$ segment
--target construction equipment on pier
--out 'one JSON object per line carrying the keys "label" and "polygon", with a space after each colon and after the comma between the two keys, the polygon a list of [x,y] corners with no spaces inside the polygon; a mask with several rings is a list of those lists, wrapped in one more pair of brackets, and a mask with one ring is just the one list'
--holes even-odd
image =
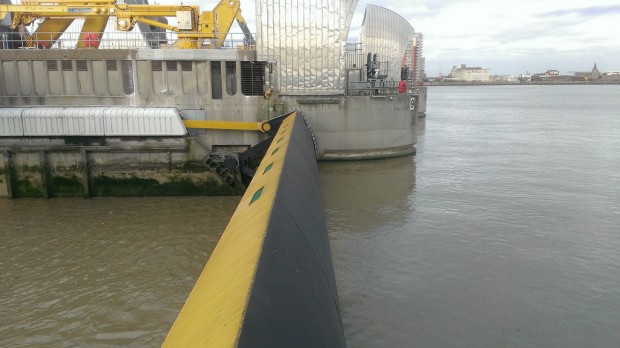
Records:
{"label": "construction equipment on pier", "polygon": [[[149,26],[164,36],[160,43],[165,43],[165,30],[177,33],[177,40],[172,44],[172,48],[193,49],[205,47],[214,48],[221,47],[228,34],[233,22],[237,21],[244,34],[246,45],[254,45],[254,40],[241,13],[239,0],[222,0],[210,11],[200,12],[199,6],[175,5],[161,5],[120,3],[115,0],[71,0],[31,1],[25,0],[16,5],[0,5],[0,20],[10,15],[10,28],[14,30],[23,24],[27,26],[39,21],[38,27],[25,40],[25,47],[50,48],[76,19],[85,19],[75,48],[98,48],[109,18],[115,18],[117,31],[131,31],[135,25]],[[166,18],[176,18],[176,26],[168,24]]]}

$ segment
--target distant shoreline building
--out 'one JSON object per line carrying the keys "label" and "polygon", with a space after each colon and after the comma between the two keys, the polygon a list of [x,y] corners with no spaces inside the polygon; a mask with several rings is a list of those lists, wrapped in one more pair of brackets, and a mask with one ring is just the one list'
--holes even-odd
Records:
{"label": "distant shoreline building", "polygon": [[540,82],[549,81],[553,82],[568,81],[589,81],[594,82],[598,81],[601,82],[620,81],[620,75],[616,74],[613,72],[605,72],[601,73],[598,68],[596,62],[591,71],[579,72],[575,72],[571,75],[560,75],[558,70],[549,70],[544,73],[539,73],[532,75],[532,81],[542,81]]}
{"label": "distant shoreline building", "polygon": [[400,68],[407,72],[400,78],[403,80],[410,80],[416,85],[421,84],[425,77],[424,74],[424,57],[422,56],[423,36],[421,33],[414,33],[408,43],[406,52],[403,58],[403,62]]}
{"label": "distant shoreline building", "polygon": [[544,72],[531,74],[531,76],[529,71],[524,74],[516,75],[489,75],[490,69],[485,69],[478,67],[467,67],[464,63],[460,67],[454,66],[448,76],[440,75],[436,77],[425,78],[424,82],[428,85],[473,85],[496,84],[604,84],[620,84],[620,71],[607,71],[599,70],[595,62],[591,71],[571,72],[562,75],[558,69],[550,69]]}
{"label": "distant shoreline building", "polygon": [[591,77],[589,77],[593,80],[602,78],[601,77],[601,74],[598,69],[597,66],[596,62],[591,72]]}
{"label": "distant shoreline building", "polygon": [[532,81],[542,81],[557,80],[561,78],[561,77],[558,70],[552,69],[542,73],[537,73],[532,75],[531,78]]}
{"label": "distant shoreline building", "polygon": [[490,82],[490,69],[487,69],[479,67],[467,67],[466,64],[461,64],[461,67],[453,66],[449,76],[450,79],[458,81],[475,82]]}

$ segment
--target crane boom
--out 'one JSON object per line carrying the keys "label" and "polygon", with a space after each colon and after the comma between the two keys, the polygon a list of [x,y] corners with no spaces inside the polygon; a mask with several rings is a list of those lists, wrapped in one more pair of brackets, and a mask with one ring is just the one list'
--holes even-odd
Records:
{"label": "crane boom", "polygon": [[[46,48],[50,48],[75,19],[80,18],[84,19],[84,26],[77,44],[77,48],[97,48],[109,19],[116,18],[116,30],[129,31],[133,29],[136,23],[176,32],[179,39],[172,46],[178,48],[197,48],[202,47],[204,40],[211,39],[215,47],[221,47],[231,28],[233,21],[237,20],[244,34],[246,43],[254,44],[254,40],[241,14],[239,0],[221,0],[212,11],[200,11],[199,6],[173,5],[152,5],[137,1],[131,3],[119,3],[115,0],[69,0],[39,1],[23,0],[21,4],[13,5],[0,5],[0,19],[12,14],[11,29],[17,28],[20,24],[29,25],[37,19],[43,19],[43,21],[27,41],[28,45]],[[164,18],[177,17],[177,26],[169,25]]]}

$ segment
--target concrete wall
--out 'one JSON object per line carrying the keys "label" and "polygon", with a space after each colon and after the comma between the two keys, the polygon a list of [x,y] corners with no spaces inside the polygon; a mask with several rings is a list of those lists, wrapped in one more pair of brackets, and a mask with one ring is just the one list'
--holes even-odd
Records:
{"label": "concrete wall", "polygon": [[393,95],[380,97],[358,96],[336,97],[328,99],[283,97],[284,104],[291,108],[299,108],[306,117],[317,139],[319,159],[364,159],[386,157],[415,153],[417,113],[409,109],[411,95]]}
{"label": "concrete wall", "polygon": [[142,196],[187,195],[216,195],[239,194],[244,188],[240,186],[232,187],[227,184],[215,173],[201,162],[208,151],[200,146],[191,138],[136,138],[132,139],[110,138],[59,138],[53,139],[31,138],[0,138],[0,197],[51,197],[74,196]]}
{"label": "concrete wall", "polygon": [[[262,96],[247,96],[242,94],[241,61],[254,59],[253,51],[221,50],[197,50],[193,51],[161,50],[0,50],[0,106],[58,105],[74,106],[87,105],[164,106],[178,107],[190,119],[224,120],[231,121],[263,121],[276,116],[272,111],[276,98],[266,99]],[[254,145],[263,139],[262,135],[256,132],[198,131],[197,134],[203,134],[203,142],[207,145]],[[211,62],[219,62],[221,66],[222,99],[214,99],[212,93]],[[235,93],[231,95],[226,90],[225,61],[235,61],[236,66]]]}
{"label": "concrete wall", "polygon": [[[409,95],[356,96],[328,95],[281,96],[276,88],[270,98],[243,95],[241,85],[241,63],[256,57],[246,51],[226,50],[0,50],[0,106],[53,105],[57,106],[102,105],[147,106],[173,106],[182,110],[189,119],[239,121],[263,121],[299,108],[305,113],[316,135],[320,159],[358,159],[402,155],[414,152],[416,139],[415,124],[417,116],[409,110]],[[213,149],[244,149],[263,140],[265,136],[259,132],[208,130],[191,130],[190,134],[207,153]],[[226,61],[234,61],[236,70],[236,93],[226,93]],[[214,86],[212,82],[214,62],[221,65],[222,99],[213,97]],[[0,149],[12,148],[10,143]]]}
{"label": "concrete wall", "polygon": [[414,93],[419,95],[417,107],[417,111],[418,117],[425,117],[426,115],[427,105],[428,89],[429,88],[420,86],[413,89]]}

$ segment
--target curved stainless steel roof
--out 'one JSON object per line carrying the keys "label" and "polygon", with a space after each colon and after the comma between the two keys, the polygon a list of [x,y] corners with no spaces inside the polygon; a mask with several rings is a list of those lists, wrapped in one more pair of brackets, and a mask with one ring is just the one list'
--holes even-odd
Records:
{"label": "curved stainless steel roof", "polygon": [[380,62],[388,61],[388,79],[400,80],[401,74],[400,75],[402,61],[409,41],[415,33],[414,29],[408,21],[395,12],[381,6],[367,5],[365,9],[365,14],[360,34],[363,50],[368,53],[377,54]]}
{"label": "curved stainless steel roof", "polygon": [[344,49],[354,11],[359,0],[256,0],[257,42],[257,55],[259,60],[277,61],[274,72],[281,94],[329,94],[344,93]]}
{"label": "curved stainless steel roof", "polygon": [[187,133],[180,114],[176,108],[138,107],[19,107],[15,108],[0,108],[0,136],[181,136]]}

